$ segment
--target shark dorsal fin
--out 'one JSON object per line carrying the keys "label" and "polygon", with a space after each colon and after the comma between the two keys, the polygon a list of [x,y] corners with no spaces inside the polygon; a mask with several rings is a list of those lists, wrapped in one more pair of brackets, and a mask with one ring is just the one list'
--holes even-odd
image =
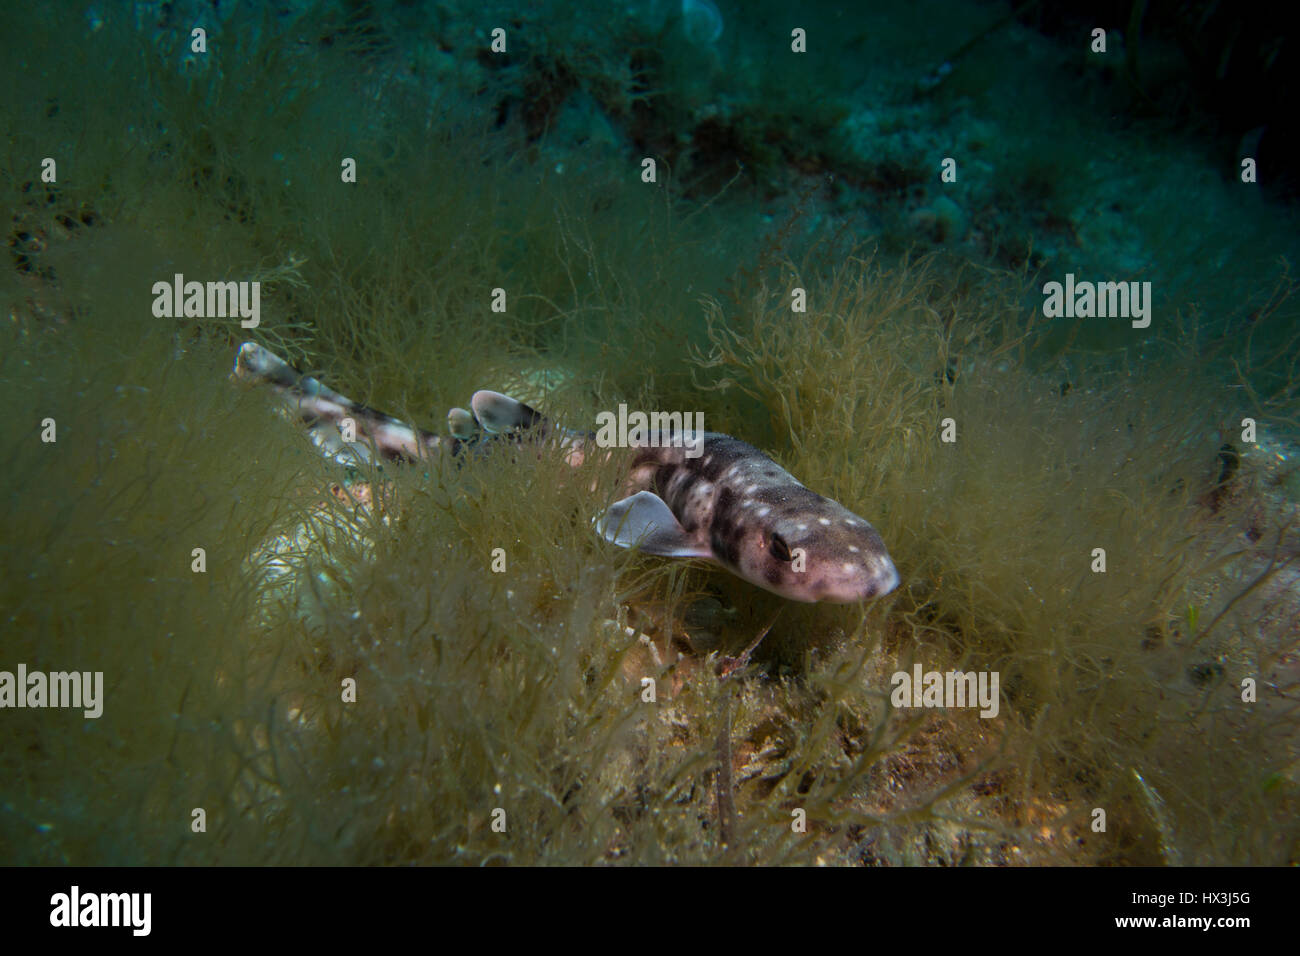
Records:
{"label": "shark dorsal fin", "polygon": [[459,440],[466,441],[473,439],[478,430],[478,425],[472,413],[459,407],[453,407],[448,413],[448,424],[451,434]]}
{"label": "shark dorsal fin", "polygon": [[479,390],[473,396],[470,403],[474,416],[486,431],[495,434],[502,434],[517,430],[533,429],[547,424],[545,417],[527,405],[498,392],[487,390]]}

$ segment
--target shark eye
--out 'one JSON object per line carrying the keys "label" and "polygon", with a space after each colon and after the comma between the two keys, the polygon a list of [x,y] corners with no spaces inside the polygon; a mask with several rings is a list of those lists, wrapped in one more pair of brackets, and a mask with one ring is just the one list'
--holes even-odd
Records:
{"label": "shark eye", "polygon": [[781,535],[773,533],[769,547],[769,551],[771,555],[781,561],[786,562],[790,561],[792,557],[790,549],[784,538]]}

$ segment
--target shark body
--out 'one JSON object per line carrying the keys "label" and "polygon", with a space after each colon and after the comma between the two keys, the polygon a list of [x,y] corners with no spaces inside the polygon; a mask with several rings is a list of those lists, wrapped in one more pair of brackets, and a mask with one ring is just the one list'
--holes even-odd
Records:
{"label": "shark body", "polygon": [[[881,537],[871,524],[835,501],[811,491],[759,449],[726,434],[685,432],[669,436],[657,446],[628,448],[629,463],[624,496],[593,521],[597,533],[615,545],[668,557],[702,559],[722,566],[748,582],[794,601],[852,603],[882,596],[896,588],[900,578]],[[235,365],[235,377],[272,386],[290,413],[303,422],[321,451],[343,463],[381,459],[413,461],[444,456],[468,458],[495,442],[555,436],[574,462],[598,450],[594,434],[559,429],[531,407],[494,391],[476,391],[469,411],[456,408],[448,416],[451,435],[436,435],[350,400],[296,370],[264,348],[252,342],[242,344]],[[702,442],[702,454],[688,457],[686,447]]]}

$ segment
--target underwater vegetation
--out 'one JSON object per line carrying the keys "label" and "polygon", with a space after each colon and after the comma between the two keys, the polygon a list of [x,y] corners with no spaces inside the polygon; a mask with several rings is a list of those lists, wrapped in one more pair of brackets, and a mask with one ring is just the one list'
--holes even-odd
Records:
{"label": "underwater vegetation", "polygon": [[[183,62],[180,41],[107,14],[68,46],[51,3],[4,12],[5,59],[15,63],[0,182],[12,237],[0,281],[4,474],[0,669],[103,671],[106,701],[97,720],[71,710],[0,709],[0,859],[13,864],[1288,864],[1300,859],[1297,713],[1300,649],[1295,390],[1290,279],[1194,299],[1131,351],[1078,345],[1089,334],[1036,317],[1025,260],[965,258],[944,241],[920,256],[839,228],[835,195],[816,185],[774,203],[760,180],[731,182],[736,151],[773,169],[801,155],[819,177],[832,159],[767,136],[777,114],[724,117],[675,148],[679,166],[651,188],[619,139],[570,154],[555,141],[574,100],[599,101],[641,149],[705,95],[673,69],[739,42],[731,23],[699,51],[676,14],[655,22],[676,61],[621,60],[611,49],[527,39],[529,57],[465,69],[436,43],[414,70],[370,5],[321,6],[287,22],[251,14],[225,22],[228,60]],[[251,336],[338,391],[433,431],[479,387],[517,395],[573,429],[616,405],[702,411],[708,428],[740,437],[877,526],[903,579],[889,597],[855,606],[795,605],[716,569],[610,548],[590,520],[619,496],[624,474],[598,456],[575,468],[548,444],[455,464],[340,466],[324,459],[263,394],[229,381],[237,343]],[[248,331],[234,318],[155,318],[150,289],[175,274],[262,282],[261,325]],[[891,677],[915,669],[1000,674],[997,712],[896,705]],[[447,6],[423,28],[469,47]],[[1060,188],[1042,164],[1025,172],[1048,204]],[[340,185],[338,156],[357,158],[358,183]],[[60,156],[58,182],[39,180],[41,157]],[[607,78],[626,67],[621,115]],[[565,88],[551,103],[520,92]],[[804,121],[832,123],[836,104]]]}

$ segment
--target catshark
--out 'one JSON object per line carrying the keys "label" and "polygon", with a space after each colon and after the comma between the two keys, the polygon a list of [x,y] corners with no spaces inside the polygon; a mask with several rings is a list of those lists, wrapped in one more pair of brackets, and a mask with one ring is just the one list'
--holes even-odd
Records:
{"label": "catshark", "polygon": [[[704,560],[721,566],[750,583],[793,601],[853,603],[886,595],[899,584],[899,575],[878,532],[870,523],[835,501],[813,492],[759,449],[723,433],[683,431],[652,447],[631,447],[623,498],[592,520],[597,534],[613,544],[660,556]],[[345,464],[381,459],[412,462],[447,455],[466,460],[503,441],[556,438],[574,465],[596,449],[595,433],[562,429],[527,405],[498,392],[483,390],[473,394],[469,411],[455,407],[448,415],[450,435],[429,432],[357,403],[302,374],[262,346],[249,341],[240,347],[234,368],[237,378],[271,386],[325,454]],[[688,456],[688,447],[703,453]]]}

